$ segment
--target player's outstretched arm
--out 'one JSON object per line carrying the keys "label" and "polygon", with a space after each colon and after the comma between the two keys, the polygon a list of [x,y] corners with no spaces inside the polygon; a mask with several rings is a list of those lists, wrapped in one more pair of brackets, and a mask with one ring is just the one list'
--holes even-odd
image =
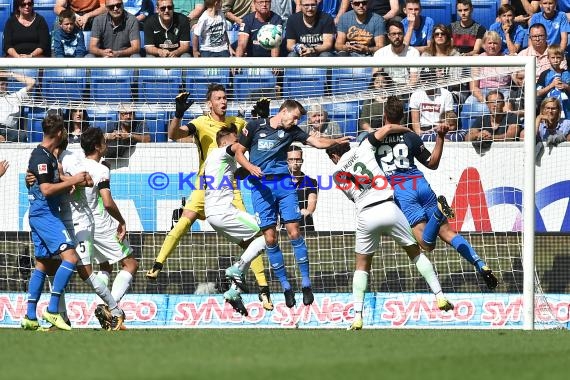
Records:
{"label": "player's outstretched arm", "polygon": [[5,173],[7,170],[9,166],[9,162],[5,160],[1,160],[3,161],[0,161],[0,177],[2,177]]}
{"label": "player's outstretched arm", "polygon": [[399,124],[385,124],[385,125],[378,129],[374,131],[374,136],[377,140],[381,141],[387,136],[391,134],[396,134],[409,132],[411,130],[407,127],[403,126]]}
{"label": "player's outstretched arm", "polygon": [[262,177],[263,173],[259,167],[253,164],[245,157],[245,153],[248,149],[239,143],[233,144],[232,149],[234,151],[236,160],[240,165],[252,175],[258,177]]}
{"label": "player's outstretched arm", "polygon": [[441,158],[443,150],[444,141],[445,136],[448,131],[448,127],[445,123],[440,123],[435,129],[437,133],[436,141],[434,149],[426,163],[422,163],[428,168],[434,170],[438,168]]}
{"label": "player's outstretched arm", "polygon": [[188,126],[181,126],[182,119],[185,113],[190,106],[194,103],[193,100],[189,99],[189,92],[182,92],[176,97],[175,102],[176,109],[174,118],[170,122],[168,129],[168,135],[169,139],[175,140],[189,136],[189,130]]}
{"label": "player's outstretched arm", "polygon": [[306,140],[306,144],[310,145],[316,148],[325,149],[335,145],[340,144],[347,143],[353,140],[354,138],[350,136],[345,136],[333,139],[325,137],[316,137],[316,135],[312,135]]}

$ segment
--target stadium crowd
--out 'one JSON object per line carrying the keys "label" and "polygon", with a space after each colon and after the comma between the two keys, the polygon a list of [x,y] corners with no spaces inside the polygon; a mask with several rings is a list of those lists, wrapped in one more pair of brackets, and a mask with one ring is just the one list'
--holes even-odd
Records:
{"label": "stadium crowd", "polygon": [[[487,13],[478,12],[482,19],[475,19],[474,15],[481,2],[474,4],[469,0],[458,0],[431,12],[432,0],[424,10],[420,0],[205,0],[203,4],[195,0],[54,0],[35,4],[33,0],[14,0],[0,15],[3,56],[18,58],[45,57],[208,57],[353,56],[394,57],[531,55],[537,58],[537,131],[541,128],[568,139],[560,125],[570,110],[570,78],[565,57],[568,41],[570,1],[564,0],[491,0],[484,2]],[[403,94],[408,110],[404,121],[425,141],[435,141],[434,126],[443,121],[450,125],[449,141],[512,141],[524,137],[522,102],[524,77],[522,73],[493,75],[492,68],[477,70],[449,68],[427,69],[384,68],[367,71],[369,89],[377,95],[380,89],[403,85],[410,89],[409,94]],[[11,72],[0,72],[0,91],[5,95],[0,101],[0,141],[40,141],[29,137],[30,124],[23,121],[31,115],[14,104],[14,100],[25,101],[31,92],[48,91],[40,70],[35,79]],[[345,104],[351,114],[323,108],[327,126],[338,126],[334,133],[355,135],[381,125],[383,96],[369,97]],[[244,89],[247,100],[256,100],[260,94],[274,98],[295,96],[283,90],[290,72],[274,69],[271,89]],[[283,43],[271,50],[262,48],[257,39],[258,28],[267,23],[282,26]],[[168,114],[153,133],[140,124],[140,132],[130,133],[129,142],[165,141]],[[554,102],[560,110],[560,118],[555,122],[542,113],[541,101]],[[240,86],[239,72],[232,71],[226,83],[230,97],[241,98],[242,93],[231,90]],[[432,84],[453,81],[470,75],[482,74],[485,78],[465,83],[438,87]],[[334,74],[322,74],[324,95],[334,94]],[[2,83],[11,80],[21,82],[21,88],[14,92],[7,91]],[[137,102],[141,96],[134,85],[131,100]],[[420,85],[429,82],[435,87],[424,91]],[[105,128],[106,137],[114,136],[110,126]],[[306,127],[318,128],[310,119]],[[134,112],[130,119],[142,118]],[[94,94],[89,100],[100,101]]]}

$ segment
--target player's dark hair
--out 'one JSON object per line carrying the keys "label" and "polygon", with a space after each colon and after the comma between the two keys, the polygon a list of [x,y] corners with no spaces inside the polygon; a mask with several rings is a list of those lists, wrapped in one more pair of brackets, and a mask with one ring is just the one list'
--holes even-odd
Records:
{"label": "player's dark hair", "polygon": [[488,92],[485,98],[486,101],[489,101],[489,97],[492,95],[494,95],[500,100],[504,101],[505,99],[505,97],[503,93],[497,89],[495,89]]}
{"label": "player's dark hair", "polygon": [[64,128],[63,133],[62,140],[58,146],[57,148],[60,150],[60,153],[68,148],[68,135],[66,130]]}
{"label": "player's dark hair", "polygon": [[62,116],[55,114],[48,114],[42,121],[42,130],[45,136],[52,137],[56,135],[59,132],[64,130],[64,122]]}
{"label": "player's dark hair", "polygon": [[206,99],[207,101],[211,100],[212,93],[214,92],[221,91],[226,92],[226,91],[225,87],[221,84],[217,83],[211,83],[210,85],[209,83],[207,90]]}
{"label": "player's dark hair", "polygon": [[216,137],[216,142],[219,147],[220,144],[222,139],[227,136],[231,134],[236,134],[237,136],[237,129],[236,124],[232,123],[228,126],[223,127],[217,132]]}
{"label": "player's dark hair", "polygon": [[335,154],[341,157],[347,152],[350,150],[350,145],[347,141],[346,143],[338,144],[333,146],[326,149],[326,153],[332,160],[332,155]]}
{"label": "player's dark hair", "polygon": [[215,4],[217,0],[204,0],[204,7],[206,8],[210,8],[214,7]]}
{"label": "player's dark hair", "polygon": [[301,151],[302,153],[302,148],[297,145],[290,145],[288,149],[288,152]]}
{"label": "player's dark hair", "polygon": [[286,109],[289,111],[293,111],[291,110],[297,109],[300,111],[301,115],[306,115],[307,112],[303,105],[297,101],[292,99],[286,99],[282,104],[279,109],[279,111],[283,111],[281,110]]}
{"label": "player's dark hair", "polygon": [[80,143],[85,155],[89,155],[95,152],[97,146],[100,146],[104,139],[103,131],[99,128],[90,127],[81,134],[81,141]]}
{"label": "player's dark hair", "polygon": [[384,123],[400,123],[404,116],[404,106],[402,101],[396,96],[389,96],[386,101],[384,108]]}

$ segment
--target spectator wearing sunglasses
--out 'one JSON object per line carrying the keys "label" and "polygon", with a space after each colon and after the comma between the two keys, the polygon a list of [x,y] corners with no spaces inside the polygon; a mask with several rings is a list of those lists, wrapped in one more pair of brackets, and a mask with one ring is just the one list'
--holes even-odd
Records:
{"label": "spectator wearing sunglasses", "polygon": [[173,0],[157,0],[156,13],[145,20],[144,27],[144,46],[147,57],[190,57],[190,26],[189,19],[181,13],[174,11]]}
{"label": "spectator wearing sunglasses", "polygon": [[371,12],[367,12],[367,0],[354,0],[351,2],[352,10],[342,15],[337,26],[338,30],[335,44],[335,48],[339,56],[367,56],[373,54],[384,45],[384,36],[386,32],[383,18],[375,13]]}
{"label": "spectator wearing sunglasses", "polygon": [[93,24],[88,57],[140,57],[140,43],[139,26],[137,18],[125,11],[122,0],[106,0],[107,13],[95,17]]}
{"label": "spectator wearing sunglasses", "polygon": [[6,57],[19,58],[46,57],[51,56],[50,46],[51,42],[47,23],[43,17],[34,11],[34,4],[33,0],[17,0],[15,10],[13,14],[6,22],[4,29],[4,52]]}

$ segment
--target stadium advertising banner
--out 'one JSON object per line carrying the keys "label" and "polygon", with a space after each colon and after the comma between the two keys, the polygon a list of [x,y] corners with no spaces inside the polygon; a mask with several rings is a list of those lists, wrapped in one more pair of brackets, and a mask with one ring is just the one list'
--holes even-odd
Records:
{"label": "stadium advertising banner", "polygon": [[[346,293],[315,293],[315,302],[310,306],[298,305],[290,309],[286,307],[282,295],[274,294],[275,310],[265,311],[255,295],[243,295],[244,302],[249,312],[249,317],[243,317],[234,311],[221,295],[126,295],[120,305],[126,314],[126,328],[337,328],[345,328],[351,324],[354,315],[351,295]],[[471,328],[486,329],[522,327],[522,297],[518,295],[496,294],[484,296],[480,293],[449,294],[448,298],[456,306],[453,311],[443,312],[438,309],[433,295],[422,293],[368,293],[364,308],[365,328]],[[96,303],[94,294],[66,294],[68,314],[74,328],[100,328],[94,313]],[[25,294],[0,293],[0,327],[18,327],[25,313]],[[552,312],[560,325],[567,327],[569,322],[570,294],[553,295],[547,296]],[[552,314],[537,312],[537,326],[541,326],[541,316],[545,325],[553,325]],[[38,313],[43,312],[48,303],[48,295],[43,295],[38,305]]]}
{"label": "stadium advertising banner", "polygon": [[[522,230],[522,191],[524,180],[523,143],[494,143],[490,150],[481,157],[469,143],[449,143],[445,145],[443,156],[438,170],[430,171],[420,166],[436,193],[445,195],[456,211],[457,219],[449,221],[456,230],[479,232],[505,232]],[[180,207],[181,197],[188,197],[194,188],[198,163],[196,147],[192,144],[167,143],[138,144],[130,158],[112,160],[112,172],[111,187],[113,195],[126,218],[129,231],[165,231],[171,228],[172,211]],[[567,206],[570,195],[570,173],[563,168],[551,166],[550,162],[568,162],[570,158],[570,149],[563,144],[555,148],[547,148],[536,168],[536,232],[570,232],[570,216]],[[333,166],[323,151],[306,147],[304,160],[303,171],[317,180],[319,188],[318,204],[314,217],[316,231],[354,231],[354,207],[333,184],[330,174]],[[0,159],[9,159],[11,167],[0,182],[0,189],[4,195],[3,216],[0,220],[0,231],[29,231],[27,220],[28,200],[24,180],[28,159],[33,145],[2,144],[0,148]],[[194,223],[192,228],[197,231],[211,231],[211,227],[205,222]],[[240,186],[247,204],[248,187],[246,182]],[[72,146],[75,152],[79,147]]]}

